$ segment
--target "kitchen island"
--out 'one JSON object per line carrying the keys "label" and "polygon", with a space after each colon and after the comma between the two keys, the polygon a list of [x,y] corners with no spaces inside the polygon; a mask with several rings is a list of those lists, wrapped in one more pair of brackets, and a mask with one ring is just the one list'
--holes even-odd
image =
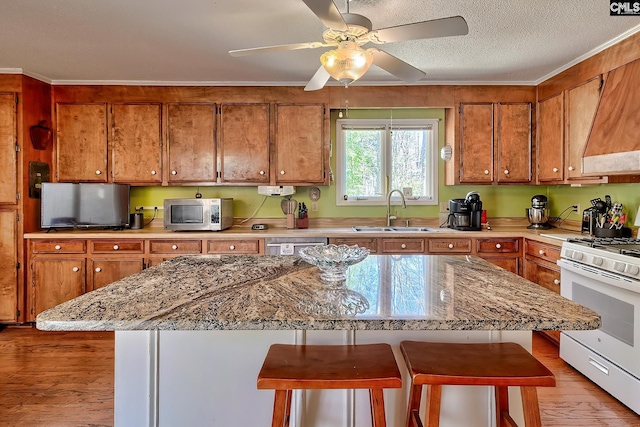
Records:
{"label": "kitchen island", "polygon": [[[295,257],[243,256],[207,256],[179,257],[47,310],[36,318],[39,330],[116,330],[116,367],[115,420],[117,426],[172,425],[201,425],[224,426],[267,425],[272,407],[272,392],[256,390],[255,380],[268,346],[273,343],[353,343],[390,342],[396,351],[399,341],[406,339],[441,341],[516,341],[530,349],[531,330],[556,329],[596,329],[601,318],[594,312],[474,256],[371,256],[350,269],[344,287],[331,287],[321,281],[318,269]],[[300,426],[310,419],[318,426],[370,426],[367,392],[322,391],[296,394],[292,425]],[[484,387],[458,387],[444,390],[442,427],[458,425],[491,426],[493,414],[489,407],[493,394]],[[406,389],[386,392],[388,425],[403,425]],[[511,403],[518,405],[516,389]],[[403,368],[401,356],[397,353],[398,364]]]}

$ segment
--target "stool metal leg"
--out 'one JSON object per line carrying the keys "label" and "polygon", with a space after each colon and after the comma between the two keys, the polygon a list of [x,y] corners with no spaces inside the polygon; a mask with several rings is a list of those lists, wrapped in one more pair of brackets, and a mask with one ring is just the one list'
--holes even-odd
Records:
{"label": "stool metal leg", "polygon": [[537,393],[537,387],[521,387],[521,391],[522,397],[523,407],[525,422],[525,427],[541,427],[540,411],[539,409]]}

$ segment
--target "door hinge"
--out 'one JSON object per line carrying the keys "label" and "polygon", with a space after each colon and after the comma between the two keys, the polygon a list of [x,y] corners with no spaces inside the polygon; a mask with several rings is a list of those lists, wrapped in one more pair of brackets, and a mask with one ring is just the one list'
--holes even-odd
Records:
{"label": "door hinge", "polygon": [[19,318],[21,313],[20,310],[21,309],[16,309],[16,318]]}
{"label": "door hinge", "polygon": [[18,192],[17,194],[16,192],[16,200],[20,200],[21,196],[22,195]]}
{"label": "door hinge", "polygon": [[463,108],[461,104],[458,109],[459,114],[462,114],[463,112]]}
{"label": "door hinge", "polygon": [[20,262],[17,262],[16,265],[16,269],[20,269],[21,265]]}
{"label": "door hinge", "polygon": [[19,214],[16,214],[16,221],[19,222],[20,221],[20,217]]}
{"label": "door hinge", "polygon": [[15,100],[15,104],[18,105],[19,103],[19,97],[20,96],[16,95]]}
{"label": "door hinge", "polygon": [[221,179],[221,172],[219,171],[216,172],[216,177]]}
{"label": "door hinge", "polygon": [[15,146],[15,150],[16,152],[20,152],[20,147],[16,142]]}

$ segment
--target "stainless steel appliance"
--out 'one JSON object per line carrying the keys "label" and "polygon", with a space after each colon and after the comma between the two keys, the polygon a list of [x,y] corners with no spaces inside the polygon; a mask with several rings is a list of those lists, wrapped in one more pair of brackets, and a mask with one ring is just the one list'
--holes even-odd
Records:
{"label": "stainless steel appliance", "polygon": [[560,343],[560,356],[566,361],[635,412],[640,414],[640,240],[631,238],[572,238],[563,243],[559,263],[561,270],[561,295],[592,309],[602,316],[602,327],[594,331],[562,331]]}
{"label": "stainless steel appliance", "polygon": [[453,199],[449,200],[449,204],[448,227],[459,230],[470,231],[476,231],[481,230],[482,210],[482,204],[478,193],[474,191],[468,193],[464,199]]}
{"label": "stainless steel appliance", "polygon": [[164,228],[173,231],[219,231],[233,226],[233,198],[194,198],[192,199],[164,199]]}
{"label": "stainless steel appliance", "polygon": [[295,255],[303,248],[309,246],[328,245],[328,239],[323,237],[274,237],[272,238],[265,238],[265,244],[266,248],[265,253],[268,255]]}
{"label": "stainless steel appliance", "polygon": [[531,229],[549,229],[553,227],[548,222],[549,217],[548,202],[548,198],[544,195],[534,195],[531,200],[532,208],[526,208],[526,212],[530,225],[526,228]]}

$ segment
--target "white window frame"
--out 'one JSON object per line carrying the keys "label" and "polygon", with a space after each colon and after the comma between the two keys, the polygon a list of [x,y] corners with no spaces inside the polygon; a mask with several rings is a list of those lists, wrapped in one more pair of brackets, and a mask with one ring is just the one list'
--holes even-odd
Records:
{"label": "white window frame", "polygon": [[[427,191],[431,197],[422,197],[414,196],[405,198],[407,205],[438,205],[438,155],[439,137],[438,133],[439,119],[336,119],[336,206],[361,206],[386,205],[386,194],[382,194],[364,198],[350,197],[345,200],[346,188],[346,160],[344,134],[343,129],[346,127],[357,128],[384,129],[385,133],[383,144],[382,163],[386,171],[381,171],[384,177],[391,169],[391,155],[390,132],[393,128],[414,127],[430,127],[430,136],[427,149],[428,154],[427,165],[427,173],[431,176],[425,177]],[[397,203],[401,199],[398,194],[394,193],[391,200]]]}

